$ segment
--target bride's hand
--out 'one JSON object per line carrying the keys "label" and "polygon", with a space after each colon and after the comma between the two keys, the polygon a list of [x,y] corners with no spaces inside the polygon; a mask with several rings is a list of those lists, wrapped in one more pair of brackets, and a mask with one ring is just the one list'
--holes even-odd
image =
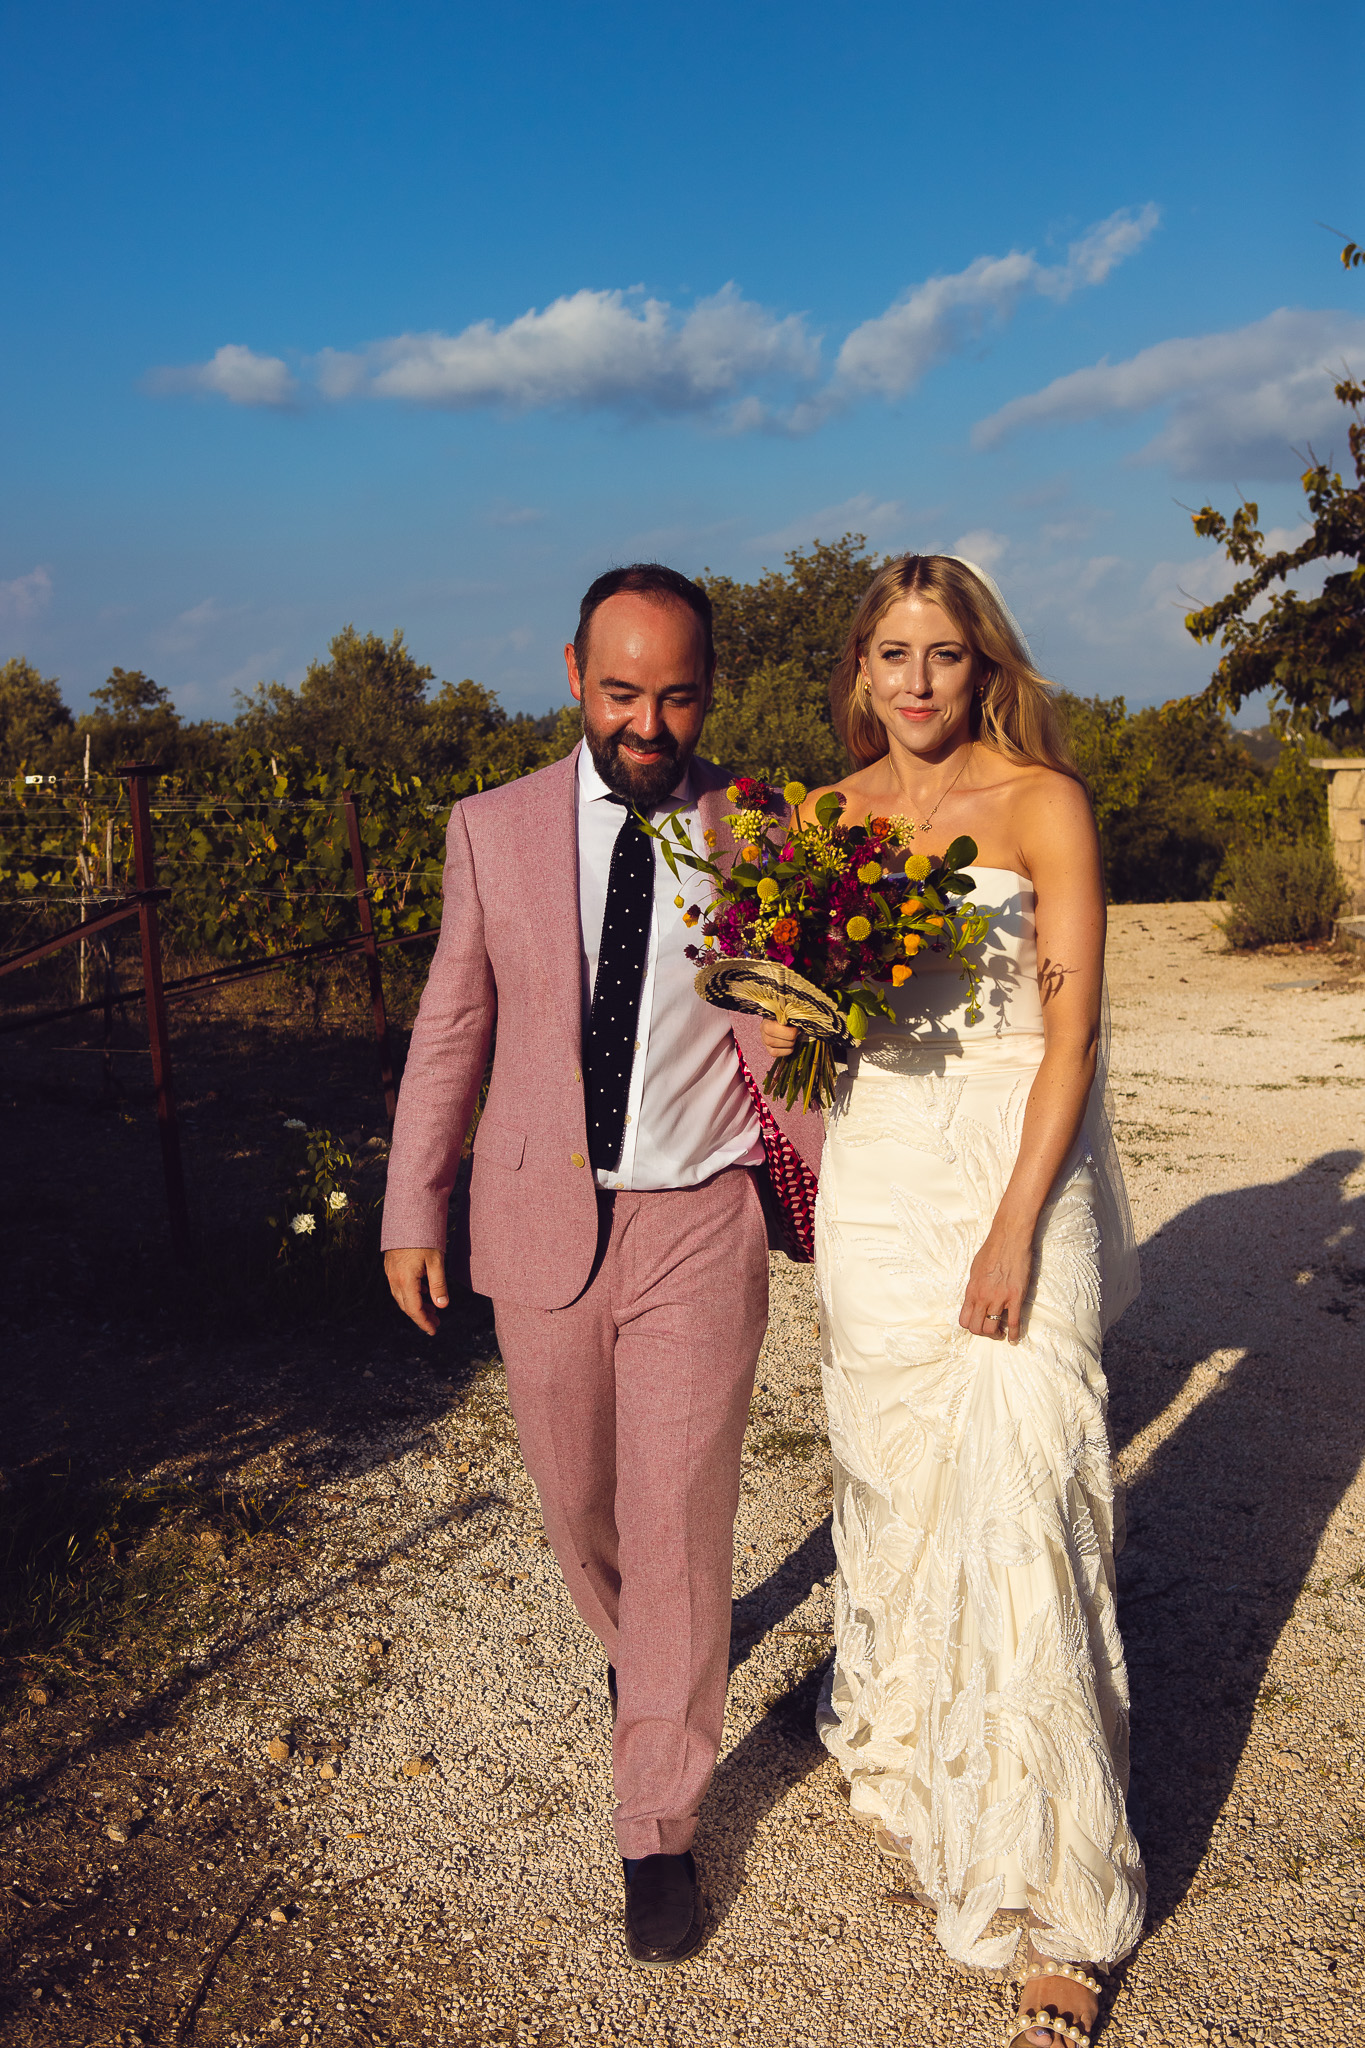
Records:
{"label": "bride's hand", "polygon": [[764,1045],[770,1057],[775,1059],[785,1057],[795,1051],[802,1035],[797,1027],[786,1025],[779,1025],[771,1019],[764,1017],[761,1022],[761,1034]]}
{"label": "bride's hand", "polygon": [[996,1338],[1007,1337],[1011,1344],[1019,1341],[1022,1304],[1030,1281],[1033,1259],[1032,1233],[1024,1234],[1002,1226],[996,1221],[973,1262],[958,1323],[973,1334]]}

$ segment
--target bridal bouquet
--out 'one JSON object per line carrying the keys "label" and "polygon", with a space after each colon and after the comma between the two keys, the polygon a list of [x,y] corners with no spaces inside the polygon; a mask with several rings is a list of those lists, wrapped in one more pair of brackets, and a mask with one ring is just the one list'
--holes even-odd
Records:
{"label": "bridal bouquet", "polygon": [[781,790],[743,775],[727,788],[736,851],[726,868],[694,850],[677,812],[657,828],[639,814],[642,828],[658,841],[674,878],[682,866],[709,876],[714,890],[709,910],[691,909],[684,921],[700,925],[701,946],[689,945],[687,955],[699,964],[696,991],[709,1003],[799,1026],[803,1036],[795,1052],[774,1062],[763,1081],[764,1093],[808,1108],[833,1100],[835,1045],[862,1041],[873,1017],[896,1018],[886,991],[911,980],[916,956],[928,949],[956,957],[969,990],[968,1022],[979,1019],[980,969],[968,952],[984,936],[989,919],[963,899],[973,886],[964,869],[976,857],[976,842],[961,836],[940,859],[903,854],[914,838],[913,824],[903,817],[868,817],[858,824],[845,820],[845,798],[832,791],[818,801],[814,823],[799,824],[793,815],[808,793],[795,781]]}

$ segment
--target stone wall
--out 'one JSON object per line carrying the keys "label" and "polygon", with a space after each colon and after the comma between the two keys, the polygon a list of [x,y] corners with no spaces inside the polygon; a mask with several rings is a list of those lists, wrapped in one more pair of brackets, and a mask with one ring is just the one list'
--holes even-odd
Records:
{"label": "stone wall", "polygon": [[1365,911],[1365,757],[1343,757],[1336,759],[1317,759],[1311,765],[1328,776],[1329,824],[1335,856],[1350,893],[1349,910]]}

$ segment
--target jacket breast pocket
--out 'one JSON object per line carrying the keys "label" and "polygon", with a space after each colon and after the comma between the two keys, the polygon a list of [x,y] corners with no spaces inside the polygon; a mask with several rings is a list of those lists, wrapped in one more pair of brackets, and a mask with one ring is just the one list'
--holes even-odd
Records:
{"label": "jacket breast pocket", "polygon": [[513,1171],[518,1170],[523,1162],[526,1135],[506,1127],[483,1120],[477,1130],[473,1151],[476,1162],[484,1165],[491,1164]]}

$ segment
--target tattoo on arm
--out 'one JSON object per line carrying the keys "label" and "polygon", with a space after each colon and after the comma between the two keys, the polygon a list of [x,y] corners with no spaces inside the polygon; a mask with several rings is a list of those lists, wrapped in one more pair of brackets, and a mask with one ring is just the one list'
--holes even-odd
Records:
{"label": "tattoo on arm", "polygon": [[1048,957],[1040,962],[1038,968],[1038,978],[1041,1000],[1044,1005],[1061,993],[1066,978],[1080,972],[1079,968],[1071,968]]}

